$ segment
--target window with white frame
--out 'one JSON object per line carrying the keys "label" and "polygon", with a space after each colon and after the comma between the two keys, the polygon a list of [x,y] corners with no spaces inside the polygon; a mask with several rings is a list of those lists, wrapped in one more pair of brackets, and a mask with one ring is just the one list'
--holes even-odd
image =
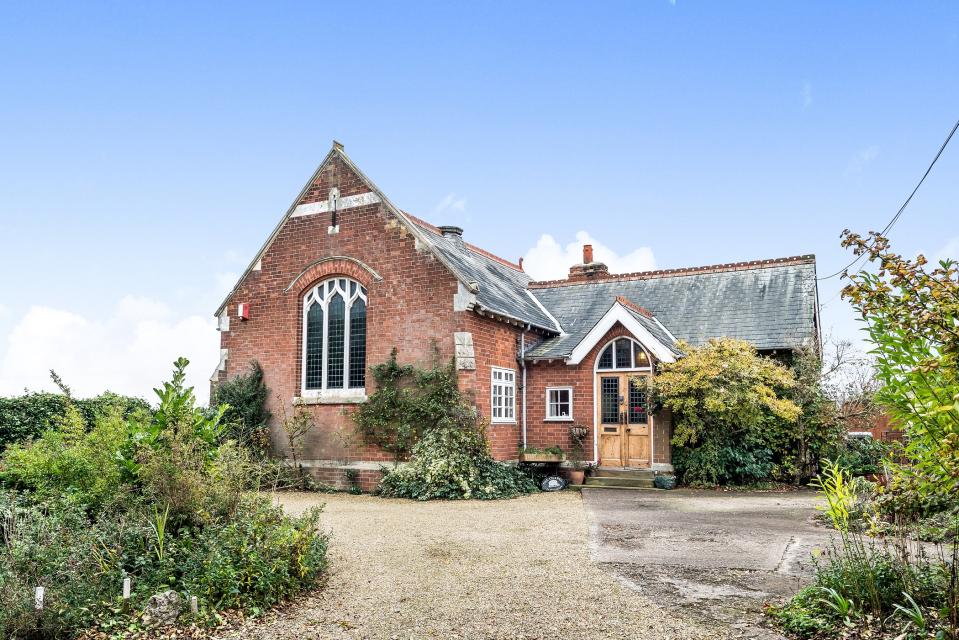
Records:
{"label": "window with white frame", "polygon": [[500,368],[493,368],[491,375],[491,423],[508,423],[515,422],[515,370]]}
{"label": "window with white frame", "polygon": [[572,387],[559,387],[557,388],[547,388],[546,392],[547,402],[546,420],[568,421],[572,420]]}
{"label": "window with white frame", "polygon": [[346,278],[335,278],[319,283],[304,296],[303,315],[302,390],[305,395],[313,396],[332,395],[361,395],[365,392],[366,326],[367,291],[361,284]]}

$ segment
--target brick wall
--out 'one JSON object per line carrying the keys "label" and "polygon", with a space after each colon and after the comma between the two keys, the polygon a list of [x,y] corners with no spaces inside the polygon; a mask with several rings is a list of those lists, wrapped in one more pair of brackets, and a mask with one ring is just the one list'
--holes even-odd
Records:
{"label": "brick wall", "polygon": [[[292,415],[294,399],[301,394],[302,296],[321,280],[334,276],[349,276],[364,285],[368,292],[367,329],[367,365],[385,361],[395,346],[401,362],[429,365],[434,357],[434,343],[444,361],[452,357],[454,324],[453,297],[457,290],[456,279],[430,253],[416,248],[414,238],[381,203],[341,210],[338,214],[339,234],[328,235],[329,212],[288,219],[262,258],[262,269],[250,272],[229,300],[230,330],[221,333],[221,346],[229,350],[226,370],[220,374],[221,380],[246,370],[252,359],[260,360],[270,392],[269,408],[273,415],[272,444],[277,452],[288,451],[285,435],[279,425],[284,415]],[[297,407],[312,414],[317,427],[306,437],[304,457],[308,460],[388,461],[390,457],[361,443],[352,434],[351,405],[326,404]],[[342,197],[369,192],[369,188],[336,156],[314,180],[300,204],[326,200],[331,188],[337,186]],[[250,320],[240,321],[236,316],[236,305],[242,301],[250,304]],[[367,374],[367,390],[371,392],[371,379]],[[353,260],[334,259],[343,255]]]}

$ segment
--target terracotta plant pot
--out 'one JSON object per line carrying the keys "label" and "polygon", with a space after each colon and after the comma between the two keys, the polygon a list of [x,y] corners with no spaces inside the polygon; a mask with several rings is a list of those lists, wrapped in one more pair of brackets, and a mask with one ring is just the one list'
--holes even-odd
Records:
{"label": "terracotta plant pot", "polygon": [[584,483],[585,473],[583,470],[569,470],[569,478],[570,484],[578,485],[582,485]]}

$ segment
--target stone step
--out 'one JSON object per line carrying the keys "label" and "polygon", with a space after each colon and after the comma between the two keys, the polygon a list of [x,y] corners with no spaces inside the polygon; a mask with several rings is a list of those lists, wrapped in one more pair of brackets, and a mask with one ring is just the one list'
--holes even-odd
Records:
{"label": "stone step", "polygon": [[651,488],[655,487],[653,477],[601,477],[591,476],[585,480],[586,487],[592,487],[596,486],[601,487],[622,487],[645,488]]}
{"label": "stone step", "polygon": [[655,477],[655,473],[651,470],[647,469],[632,469],[610,468],[599,468],[595,469],[591,477],[604,478],[636,478],[651,479]]}
{"label": "stone step", "polygon": [[663,491],[654,487],[642,487],[630,486],[585,484],[581,485],[575,485],[571,484],[566,487],[571,490],[580,491],[584,489],[602,491],[611,490],[616,491],[620,490],[625,491]]}

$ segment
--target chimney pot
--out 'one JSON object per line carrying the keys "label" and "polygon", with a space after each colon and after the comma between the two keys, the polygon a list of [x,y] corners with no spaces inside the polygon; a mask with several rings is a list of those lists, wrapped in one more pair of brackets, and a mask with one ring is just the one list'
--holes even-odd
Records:
{"label": "chimney pot", "polygon": [[583,244],[583,264],[589,264],[593,262],[593,248],[591,244]]}
{"label": "chimney pot", "polygon": [[446,226],[440,226],[439,229],[444,237],[456,239],[462,239],[463,233],[463,228],[456,226],[448,225]]}

